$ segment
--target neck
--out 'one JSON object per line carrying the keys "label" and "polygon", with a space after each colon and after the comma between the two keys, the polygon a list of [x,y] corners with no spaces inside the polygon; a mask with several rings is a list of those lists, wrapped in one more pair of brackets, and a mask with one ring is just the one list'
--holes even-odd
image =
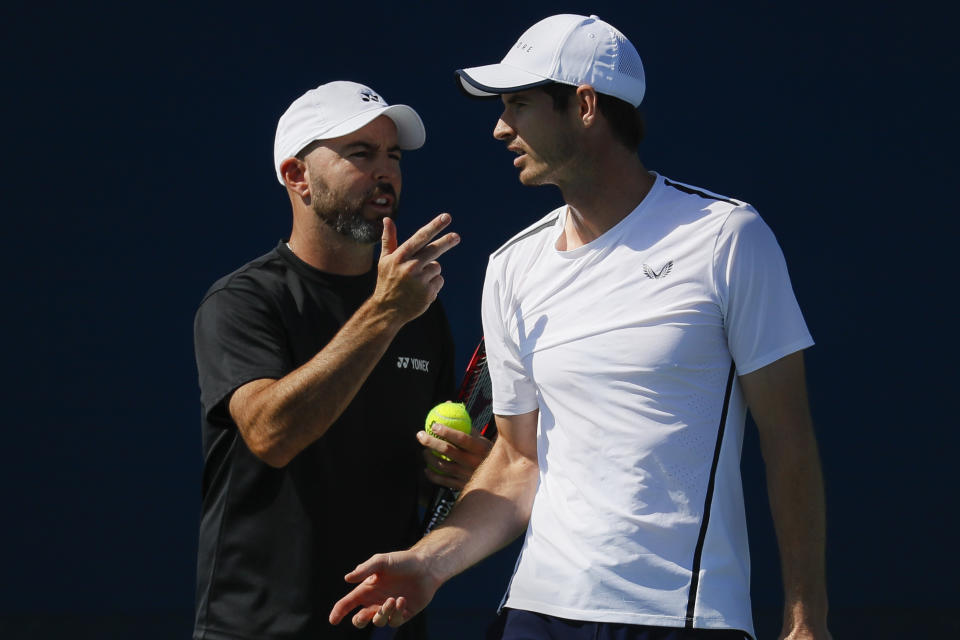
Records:
{"label": "neck", "polygon": [[368,272],[373,267],[373,245],[361,244],[340,234],[316,217],[312,211],[302,212],[299,216],[295,210],[293,228],[290,236],[289,247],[298,258],[315,268],[328,273],[340,275],[361,275]]}
{"label": "neck", "polygon": [[635,153],[608,153],[595,156],[575,171],[576,178],[559,185],[565,201],[569,206],[570,211],[566,219],[564,234],[558,242],[558,250],[570,250],[591,242],[620,222],[636,208],[653,186],[655,179],[645,168]]}

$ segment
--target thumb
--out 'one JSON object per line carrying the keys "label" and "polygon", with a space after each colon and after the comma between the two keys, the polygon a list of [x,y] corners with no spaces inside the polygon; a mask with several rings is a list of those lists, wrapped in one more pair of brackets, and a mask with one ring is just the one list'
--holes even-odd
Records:
{"label": "thumb", "polygon": [[381,259],[393,253],[397,247],[397,239],[396,226],[391,218],[387,217],[383,219],[383,228],[381,240]]}

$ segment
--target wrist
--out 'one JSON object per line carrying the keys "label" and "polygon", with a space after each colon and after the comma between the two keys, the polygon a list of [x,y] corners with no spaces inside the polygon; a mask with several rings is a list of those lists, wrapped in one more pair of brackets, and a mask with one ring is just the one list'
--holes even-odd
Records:
{"label": "wrist", "polygon": [[381,299],[376,292],[362,304],[355,315],[363,319],[370,330],[377,332],[381,331],[395,334],[406,323],[397,307]]}
{"label": "wrist", "polygon": [[784,610],[782,637],[803,637],[822,638],[827,631],[827,613],[826,598],[809,600],[786,602]]}
{"label": "wrist", "polygon": [[437,589],[461,571],[456,564],[456,548],[453,540],[449,539],[449,532],[441,529],[433,531],[411,548],[411,552],[415,553],[420,566],[425,567],[425,573],[433,588]]}

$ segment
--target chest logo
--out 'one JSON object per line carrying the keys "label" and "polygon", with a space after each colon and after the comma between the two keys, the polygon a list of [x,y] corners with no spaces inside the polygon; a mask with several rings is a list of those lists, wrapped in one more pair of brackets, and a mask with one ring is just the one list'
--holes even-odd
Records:
{"label": "chest logo", "polygon": [[429,360],[406,357],[398,357],[397,364],[397,369],[410,369],[421,372],[429,373]]}
{"label": "chest logo", "polygon": [[665,278],[671,271],[673,267],[673,260],[667,262],[657,270],[644,263],[642,267],[644,273],[648,278],[657,280]]}

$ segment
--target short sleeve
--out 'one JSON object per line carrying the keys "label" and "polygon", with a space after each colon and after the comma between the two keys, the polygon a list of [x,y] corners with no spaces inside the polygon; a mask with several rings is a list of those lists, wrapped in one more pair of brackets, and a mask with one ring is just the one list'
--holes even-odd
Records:
{"label": "short sleeve", "polygon": [[503,291],[500,276],[493,260],[488,265],[483,289],[482,306],[481,311],[488,368],[490,373],[493,396],[493,410],[496,415],[520,415],[537,409],[539,405],[536,387],[521,360],[517,338],[507,328],[507,319],[504,309],[510,305],[503,298]]}
{"label": "short sleeve", "polygon": [[278,312],[266,295],[252,288],[228,287],[211,292],[201,304],[196,315],[194,327],[195,350],[204,415],[208,417],[235,390],[247,382],[262,378],[280,379],[292,369],[291,358],[286,347],[283,325]]}
{"label": "short sleeve", "polygon": [[783,254],[771,230],[752,208],[743,205],[730,214],[719,236],[715,256],[715,277],[723,311],[728,345],[740,375],[752,372],[785,356],[808,347],[813,343],[794,293]]}

